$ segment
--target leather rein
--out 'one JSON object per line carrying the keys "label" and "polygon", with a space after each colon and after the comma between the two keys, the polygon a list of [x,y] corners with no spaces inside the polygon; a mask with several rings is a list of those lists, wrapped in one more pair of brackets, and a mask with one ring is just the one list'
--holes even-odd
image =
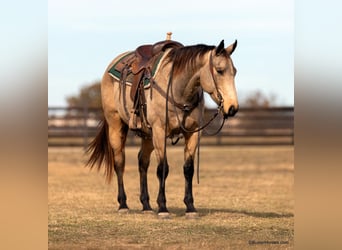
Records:
{"label": "leather rein", "polygon": [[[213,68],[212,57],[212,53],[211,51],[209,62],[209,68],[212,79],[217,93],[217,99],[218,97],[220,103],[214,115],[204,124],[193,130],[190,130],[186,128],[180,120],[179,115],[177,111],[177,108],[179,108],[185,113],[189,112],[196,108],[199,103],[199,102],[203,96],[203,89],[201,92],[199,100],[197,101],[195,106],[192,105],[192,106],[184,104],[183,106],[179,104],[173,106],[174,111],[176,115],[180,128],[185,132],[189,133],[193,133],[198,132],[205,129],[217,116],[219,114],[223,107],[223,99],[218,89],[217,82],[214,75]],[[171,92],[171,102],[174,103],[174,96],[172,88],[172,87],[173,65],[172,67],[168,84],[167,92],[166,96],[167,102],[169,97],[169,92]],[[223,119],[223,121],[219,128],[212,134],[208,134],[212,136],[216,135],[220,132],[223,126],[226,119]],[[202,117],[200,112],[200,114],[199,121]],[[191,108],[188,107],[190,106]]]}
{"label": "leather rein", "polygon": [[[201,93],[196,103],[190,104],[179,104],[174,101],[174,96],[172,88],[173,79],[174,63],[172,66],[169,79],[166,93],[165,97],[166,101],[165,116],[165,122],[164,151],[164,155],[163,178],[162,183],[163,187],[165,184],[166,160],[166,152],[167,130],[169,121],[168,116],[168,102],[171,102],[173,104],[173,108],[177,118],[179,125],[182,130],[187,133],[192,133],[199,132],[205,129],[219,114],[223,107],[223,99],[218,89],[217,82],[214,75],[213,68],[212,56],[213,50],[210,54],[209,65],[209,70],[217,93],[217,97],[220,103],[215,113],[211,119],[210,119],[204,124],[193,130],[189,130],[184,126],[179,117],[177,110],[177,108],[181,110],[185,114],[190,112],[197,107],[200,101],[203,96],[203,90],[201,90]],[[197,181],[199,185],[199,167],[200,137],[200,133],[198,133],[198,139],[197,148],[198,146],[197,155]],[[208,135],[217,135],[221,130],[227,118],[222,119],[222,123],[215,133]],[[157,85],[159,87],[155,88],[161,93],[160,88],[157,84],[153,84],[154,89]],[[198,125],[202,119],[202,113],[200,113]],[[178,137],[176,141],[171,143],[174,145],[179,141],[180,137]]]}

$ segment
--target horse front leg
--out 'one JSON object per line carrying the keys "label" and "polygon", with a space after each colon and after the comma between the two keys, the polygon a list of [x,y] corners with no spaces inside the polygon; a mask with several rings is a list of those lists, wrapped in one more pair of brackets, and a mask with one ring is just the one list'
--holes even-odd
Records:
{"label": "horse front leg", "polygon": [[159,162],[157,169],[157,174],[159,181],[159,189],[157,201],[158,207],[158,215],[162,216],[170,214],[166,206],[166,198],[165,191],[166,179],[168,175],[169,171],[169,167],[167,161],[167,159],[166,158],[164,163],[164,159],[162,158]]}
{"label": "horse front leg", "polygon": [[139,170],[140,176],[140,200],[143,206],[143,211],[145,212],[152,211],[149,201],[150,200],[148,190],[147,173],[150,162],[150,155],[154,148],[153,147],[152,140],[150,139],[142,139],[142,143],[141,148],[138,155]]}
{"label": "horse front leg", "polygon": [[159,182],[159,189],[157,201],[158,207],[158,215],[161,217],[167,217],[169,216],[169,212],[166,206],[166,199],[165,190],[166,180],[169,172],[169,168],[166,155],[164,152],[165,147],[166,147],[164,139],[165,133],[163,129],[160,128],[162,127],[158,127],[153,130],[153,142],[156,155],[158,164],[157,169],[157,175]]}
{"label": "horse front leg", "polygon": [[197,215],[197,211],[194,206],[194,202],[192,188],[192,184],[194,173],[194,157],[196,150],[198,142],[198,131],[197,133],[189,134],[185,135],[185,139],[184,158],[185,162],[183,168],[184,175],[185,179],[185,191],[184,200],[183,200],[187,208],[186,211],[187,214]]}

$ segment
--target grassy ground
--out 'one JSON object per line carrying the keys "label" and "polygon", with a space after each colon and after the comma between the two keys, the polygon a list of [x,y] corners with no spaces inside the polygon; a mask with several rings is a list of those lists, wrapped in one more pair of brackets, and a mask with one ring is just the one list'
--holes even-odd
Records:
{"label": "grassy ground", "polygon": [[[126,150],[126,161],[125,184],[130,210],[128,214],[117,214],[116,189],[116,181],[110,185],[105,184],[103,176],[95,171],[91,172],[83,166],[86,159],[81,148],[49,148],[49,174],[48,178],[49,196],[48,224],[49,236],[49,249],[243,249],[247,248],[260,249],[292,249],[294,244],[293,240],[294,230],[294,171],[292,146],[264,147],[201,147],[200,182],[199,186],[194,180],[194,192],[195,204],[200,214],[199,219],[185,219],[185,206],[182,201],[184,192],[184,181],[182,168],[183,156],[181,147],[170,147],[168,153],[170,168],[170,173],[166,183],[167,204],[172,215],[171,219],[163,220],[152,214],[142,214],[139,198],[139,177],[137,167],[137,156],[138,148],[133,147]],[[153,156],[149,173],[149,188],[152,208],[156,209],[156,200],[158,189],[155,158]]]}

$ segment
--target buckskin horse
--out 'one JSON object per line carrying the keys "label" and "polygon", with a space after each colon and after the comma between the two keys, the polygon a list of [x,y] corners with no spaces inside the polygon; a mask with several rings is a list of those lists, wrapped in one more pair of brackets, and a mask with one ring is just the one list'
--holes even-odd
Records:
{"label": "buckskin horse", "polygon": [[158,164],[157,169],[157,176],[159,180],[159,190],[157,200],[159,217],[168,216],[169,214],[166,204],[165,183],[169,170],[166,154],[167,138],[173,138],[182,135],[185,143],[184,154],[184,165],[185,189],[184,202],[186,206],[186,214],[198,215],[194,205],[192,186],[194,171],[194,160],[196,151],[199,144],[199,137],[203,126],[204,101],[203,92],[207,93],[218,106],[217,113],[221,114],[224,120],[235,115],[239,108],[234,80],[236,72],[231,56],[237,45],[237,41],[225,48],[223,39],[217,47],[201,44],[190,46],[184,46],[177,42],[171,40],[159,42],[153,45],[143,45],[134,51],[121,54],[112,61],[104,73],[101,84],[101,92],[104,117],[100,124],[98,133],[94,139],[89,145],[87,151],[90,155],[87,165],[92,168],[96,166],[99,171],[103,165],[107,181],[111,181],[115,171],[117,177],[119,212],[128,211],[123,178],[125,166],[125,142],[129,128],[133,130],[141,137],[141,146],[138,156],[138,161],[140,177],[140,200],[144,212],[152,212],[148,190],[147,175],[151,153],[155,151]]}

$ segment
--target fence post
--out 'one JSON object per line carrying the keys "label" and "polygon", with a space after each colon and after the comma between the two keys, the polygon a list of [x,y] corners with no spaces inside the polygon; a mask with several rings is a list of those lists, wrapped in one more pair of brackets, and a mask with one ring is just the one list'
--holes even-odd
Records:
{"label": "fence post", "polygon": [[221,145],[222,143],[222,139],[221,135],[222,137],[221,132],[220,132],[216,135],[217,139],[217,145]]}
{"label": "fence post", "polygon": [[84,101],[83,105],[83,109],[84,125],[83,123],[84,129],[84,149],[86,149],[88,144],[88,129],[87,125],[88,113],[88,106]]}

